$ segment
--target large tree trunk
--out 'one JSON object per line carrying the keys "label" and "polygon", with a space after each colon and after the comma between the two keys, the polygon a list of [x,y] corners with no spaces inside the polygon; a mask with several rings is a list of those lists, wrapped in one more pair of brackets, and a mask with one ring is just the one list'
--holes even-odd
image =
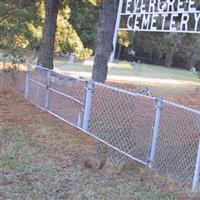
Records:
{"label": "large tree trunk", "polygon": [[[114,32],[117,14],[119,2],[119,0],[102,0],[101,5],[99,21],[97,35],[96,47],[95,54],[94,64],[93,68],[92,79],[98,82],[104,82],[107,78],[108,66],[108,62],[110,58],[110,56],[113,50],[113,42]],[[99,164],[99,169],[101,169],[106,165],[109,154],[111,151],[107,146],[99,142],[97,142],[96,149],[96,155],[99,159],[100,163]],[[98,135],[99,138],[103,138],[103,137],[100,132]]]}
{"label": "large tree trunk", "polygon": [[113,40],[115,25],[117,14],[119,2],[119,0],[102,0],[101,5],[99,21],[97,35],[96,47],[95,54],[93,70],[92,76],[93,80],[100,82],[104,82],[107,78],[108,66],[108,62],[111,54],[113,50]]}
{"label": "large tree trunk", "polygon": [[46,10],[46,14],[45,23],[43,31],[43,36],[40,48],[40,51],[38,63],[39,64],[46,68],[53,69],[53,65],[54,49],[55,37],[57,25],[57,17],[59,8],[60,0],[45,0]]}

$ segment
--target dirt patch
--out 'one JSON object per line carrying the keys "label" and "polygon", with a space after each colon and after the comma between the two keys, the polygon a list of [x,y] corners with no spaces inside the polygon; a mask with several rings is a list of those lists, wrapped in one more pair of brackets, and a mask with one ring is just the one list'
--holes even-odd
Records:
{"label": "dirt patch", "polygon": [[176,185],[165,178],[158,176],[147,170],[133,164],[131,168],[124,168],[120,171],[114,170],[115,166],[108,166],[101,170],[97,169],[85,161],[94,154],[96,142],[79,131],[58,120],[46,113],[38,109],[28,102],[24,100],[23,96],[5,87],[0,87],[0,141],[1,149],[0,160],[0,195],[2,199],[85,199],[116,199],[149,200],[167,199],[194,200],[198,200],[199,198],[185,193]]}
{"label": "dirt patch", "polygon": [[174,96],[168,96],[167,99],[172,100],[170,101],[176,102],[180,104],[186,105],[187,106],[192,107],[199,110],[200,108],[200,93],[198,92],[196,93],[187,93]]}

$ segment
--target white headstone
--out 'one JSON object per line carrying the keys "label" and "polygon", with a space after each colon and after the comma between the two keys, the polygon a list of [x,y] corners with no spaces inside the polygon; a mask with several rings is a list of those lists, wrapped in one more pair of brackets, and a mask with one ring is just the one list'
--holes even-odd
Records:
{"label": "white headstone", "polygon": [[69,58],[69,62],[67,63],[72,64],[74,63],[75,55],[72,53],[71,53]]}

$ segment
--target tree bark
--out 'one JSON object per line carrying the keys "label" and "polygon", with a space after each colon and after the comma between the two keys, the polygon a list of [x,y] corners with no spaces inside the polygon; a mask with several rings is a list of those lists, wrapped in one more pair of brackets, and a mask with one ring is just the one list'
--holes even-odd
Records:
{"label": "tree bark", "polygon": [[39,56],[38,63],[39,64],[46,68],[53,69],[53,65],[54,49],[55,38],[57,26],[57,19],[60,2],[60,0],[45,0],[46,10],[45,22],[43,31],[43,35],[41,43]]}
{"label": "tree bark", "polygon": [[[113,41],[115,26],[118,8],[119,2],[119,0],[102,0],[101,3],[100,13],[98,25],[97,36],[94,63],[92,75],[92,79],[98,82],[104,82],[107,78],[108,66],[108,62],[110,58],[110,56],[113,50]],[[109,153],[109,147],[105,145],[100,142],[97,142],[96,149],[97,156],[100,160],[99,169],[101,169],[106,165]],[[103,138],[103,137],[100,132],[98,135],[99,138]]]}
{"label": "tree bark", "polygon": [[120,58],[122,49],[122,45],[120,43],[119,45],[117,55],[117,60],[121,59]]}
{"label": "tree bark", "polygon": [[98,82],[104,82],[107,78],[108,66],[108,62],[111,54],[113,50],[113,39],[114,33],[117,14],[119,2],[119,0],[102,0],[101,4],[99,21],[98,25],[97,36],[94,63],[92,75],[92,79]]}
{"label": "tree bark", "polygon": [[165,64],[166,67],[171,67],[173,62],[174,55],[174,51],[172,50],[168,50],[167,52],[166,50]]}

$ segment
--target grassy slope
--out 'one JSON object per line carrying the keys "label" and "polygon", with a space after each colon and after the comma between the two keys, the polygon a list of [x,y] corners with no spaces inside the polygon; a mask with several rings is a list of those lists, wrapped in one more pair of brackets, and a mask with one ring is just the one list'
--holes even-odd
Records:
{"label": "grassy slope", "polygon": [[[190,81],[199,82],[198,77],[197,79],[197,74],[192,73],[186,70],[173,68],[167,68],[162,66],[156,65],[140,64],[138,68],[137,69],[133,69],[133,65],[127,62],[120,62],[122,61],[115,63],[113,67],[109,70],[109,75],[112,80],[112,76],[138,77],[158,79],[169,79],[186,81]],[[91,74],[92,68],[92,63],[91,61],[87,62],[86,60],[86,64],[80,63],[68,64],[66,59],[64,58],[55,58],[54,63],[55,61],[55,67],[61,70],[67,71],[70,72],[75,72]],[[4,51],[0,49],[0,55],[4,53]],[[111,66],[113,65],[112,63]]]}
{"label": "grassy slope", "polygon": [[[176,95],[182,93],[192,92],[196,92],[200,91],[200,82],[198,78],[196,73],[192,73],[186,70],[173,68],[167,68],[162,66],[142,64],[138,65],[137,69],[133,67],[130,63],[124,62],[118,62],[113,66],[109,68],[108,81],[115,81],[126,84],[127,82],[131,86],[135,87],[135,90],[144,89],[144,87],[148,86],[152,93],[156,96],[161,96]],[[63,59],[55,59],[55,67],[59,70],[78,75],[83,77],[90,78],[92,69],[92,63],[88,63],[85,65],[81,63],[69,64]]]}
{"label": "grassy slope", "polygon": [[[167,68],[162,66],[154,65],[143,64],[139,64],[137,69],[133,68],[133,67],[130,63],[126,62],[117,62],[109,71],[109,75],[112,80],[112,76],[127,76],[148,78],[159,79],[171,79],[175,80],[192,81],[197,82],[199,81],[196,74],[190,72],[186,70],[173,68]],[[80,72],[91,73],[92,69],[92,63],[88,63],[85,65],[81,63],[69,64],[63,59],[55,60],[55,67],[60,68],[58,69],[70,72]]]}

